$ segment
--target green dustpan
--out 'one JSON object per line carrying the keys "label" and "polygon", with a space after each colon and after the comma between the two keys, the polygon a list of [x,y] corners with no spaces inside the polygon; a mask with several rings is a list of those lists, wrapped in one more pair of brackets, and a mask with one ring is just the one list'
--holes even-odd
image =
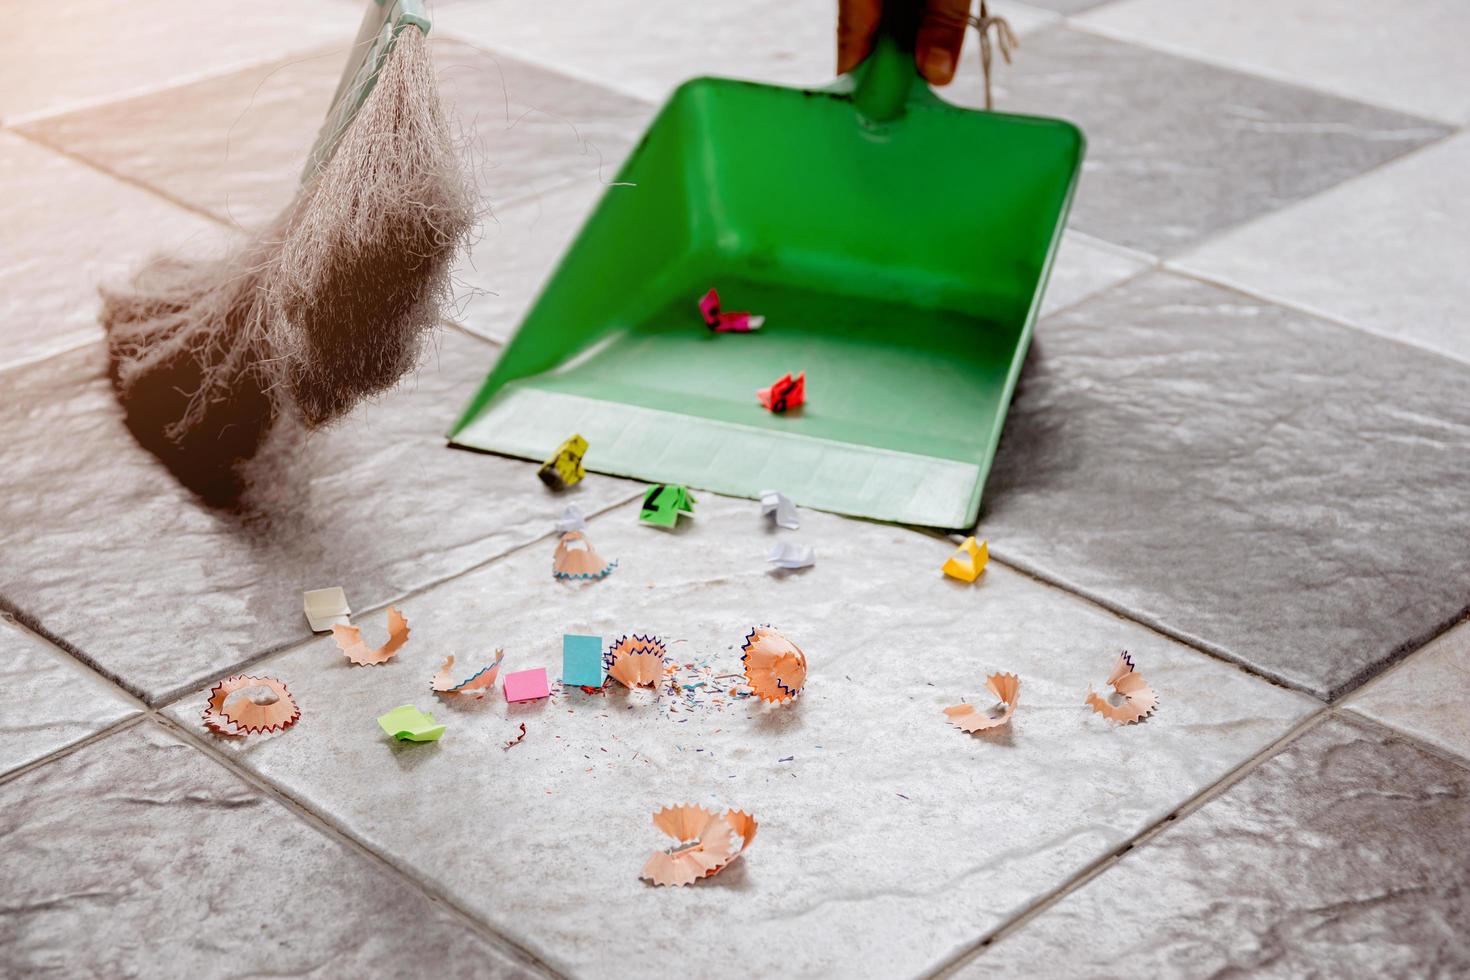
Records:
{"label": "green dustpan", "polygon": [[[600,202],[449,438],[457,446],[543,460],[574,431],[590,440],[584,465],[596,471],[748,497],[774,487],[805,506],[885,520],[950,528],[972,526],[1074,189],[1085,142],[1078,128],[1061,120],[964,110],[939,100],[915,71],[909,32],[889,23],[865,63],[826,89],[789,88],[710,78],[692,80],[675,91]],[[765,327],[754,333],[710,333],[696,304],[714,286],[725,308],[764,315]],[[806,406],[778,415],[761,406],[754,393],[789,372],[806,374]]]}

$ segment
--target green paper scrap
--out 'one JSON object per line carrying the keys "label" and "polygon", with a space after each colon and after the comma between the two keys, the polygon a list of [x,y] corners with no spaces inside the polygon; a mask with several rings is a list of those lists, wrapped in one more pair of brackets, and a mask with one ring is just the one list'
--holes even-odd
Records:
{"label": "green paper scrap", "polygon": [[445,731],[445,725],[436,724],[432,715],[421,711],[411,704],[404,704],[378,717],[377,722],[385,733],[399,740],[419,742],[437,741]]}
{"label": "green paper scrap", "polygon": [[640,521],[647,524],[670,528],[675,525],[680,514],[692,515],[695,502],[693,495],[683,485],[661,484],[650,487],[645,493],[640,514]]}

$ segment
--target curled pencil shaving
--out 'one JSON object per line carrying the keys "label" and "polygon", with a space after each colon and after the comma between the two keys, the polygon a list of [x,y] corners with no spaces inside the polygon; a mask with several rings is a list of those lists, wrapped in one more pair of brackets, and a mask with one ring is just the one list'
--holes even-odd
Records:
{"label": "curled pencil shaving", "polygon": [[406,619],[396,607],[389,607],[387,616],[389,637],[383,645],[375,649],[369,649],[362,640],[360,628],[353,626],[333,625],[332,629],[334,640],[353,665],[379,665],[390,659],[402,648],[409,638],[410,630]]}
{"label": "curled pencil shaving", "polygon": [[656,688],[663,673],[666,648],[661,640],[654,636],[631,635],[619,638],[610,649],[606,656],[607,674],[629,688],[644,686]]}
{"label": "curled pencil shaving", "polygon": [[1095,711],[1111,721],[1123,724],[1137,723],[1156,710],[1158,703],[1157,696],[1137,672],[1129,654],[1125,650],[1118,658],[1106,682],[1121,701],[1115,704],[1108,698],[1098,695],[1090,685],[1084,702]]}
{"label": "curled pencil shaving", "polygon": [[996,673],[987,678],[986,686],[1004,706],[1002,711],[995,713],[979,710],[975,704],[962,704],[944,708],[950,724],[968,733],[992,730],[1008,724],[1016,708],[1020,683],[1017,675],[1008,673]]}
{"label": "curled pencil shaving", "polygon": [[604,578],[616,567],[617,562],[607,562],[593,548],[582,531],[572,530],[562,534],[554,554],[553,574],[559,580],[594,580]]}
{"label": "curled pencil shaving", "polygon": [[807,663],[804,653],[780,632],[769,626],[759,626],[751,629],[742,647],[742,660],[745,666],[744,676],[753,693],[762,700],[775,703],[787,703],[801,693],[807,674]]}
{"label": "curled pencil shaving", "polygon": [[515,737],[505,743],[504,748],[506,750],[520,743],[525,738],[527,730],[525,723],[519,724],[519,734]]}
{"label": "curled pencil shaving", "polygon": [[482,699],[493,690],[504,655],[503,648],[497,648],[494,655],[494,662],[461,681],[456,681],[450,672],[455,660],[454,655],[447,655],[444,664],[431,680],[431,691],[441,694],[461,694],[477,699]]}
{"label": "curled pencil shaving", "polygon": [[701,878],[710,877],[727,867],[749,847],[756,835],[758,823],[752,815],[739,810],[731,810],[718,814],[696,805],[684,804],[664,807],[653,815],[653,825],[677,842],[671,849],[655,852],[646,863],[640,877],[657,885],[688,885]]}
{"label": "curled pencil shaving", "polygon": [[221,681],[212,688],[202,718],[206,727],[219,734],[234,736],[283,730],[296,722],[300,716],[299,708],[284,683],[275,678],[237,675]]}

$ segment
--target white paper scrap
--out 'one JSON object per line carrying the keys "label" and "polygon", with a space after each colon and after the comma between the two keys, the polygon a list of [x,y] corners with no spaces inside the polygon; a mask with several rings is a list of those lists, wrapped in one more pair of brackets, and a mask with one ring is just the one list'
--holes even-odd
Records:
{"label": "white paper scrap", "polygon": [[330,631],[334,625],[349,625],[351,611],[342,587],[329,588],[302,592],[304,611],[312,630],[316,632]]}
{"label": "white paper scrap", "polygon": [[769,562],[782,569],[797,569],[812,566],[815,560],[814,549],[809,546],[802,546],[786,542],[780,542],[774,546],[768,558]]}
{"label": "white paper scrap", "polygon": [[585,531],[587,527],[585,516],[578,506],[574,504],[568,504],[556,524],[556,528],[559,533],[564,534],[574,531]]}
{"label": "white paper scrap", "polygon": [[799,528],[799,521],[795,505],[789,498],[775,490],[764,490],[759,493],[763,514],[772,518],[776,524],[784,528],[795,530]]}

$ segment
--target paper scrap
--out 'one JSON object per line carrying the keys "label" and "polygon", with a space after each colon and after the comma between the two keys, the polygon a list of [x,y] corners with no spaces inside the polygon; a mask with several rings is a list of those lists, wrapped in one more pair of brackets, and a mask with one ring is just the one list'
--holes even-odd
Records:
{"label": "paper scrap", "polygon": [[413,704],[404,704],[376,718],[379,726],[385,733],[398,740],[420,742],[438,741],[446,729],[444,725],[436,723],[432,715],[421,711]]}
{"label": "paper scrap", "polygon": [[554,554],[553,571],[554,577],[564,581],[587,580],[600,580],[610,574],[616,566],[616,562],[608,562],[595,551],[582,531],[569,531],[562,535]]}
{"label": "paper scrap", "polygon": [[504,744],[504,749],[507,750],[523,741],[526,735],[527,731],[525,723],[519,724],[519,734]]}
{"label": "paper scrap", "polygon": [[766,318],[741,311],[721,312],[719,296],[715,288],[711,288],[699,301],[698,305],[702,316],[706,324],[712,332],[748,332],[759,330]]}
{"label": "paper scrap", "polygon": [[642,523],[671,528],[675,525],[680,514],[692,517],[695,499],[685,486],[679,485],[661,484],[649,487],[644,496],[639,518]]}
{"label": "paper scrap", "polygon": [[503,689],[507,702],[522,702],[549,697],[550,693],[548,677],[545,667],[539,667],[507,674],[504,680]]}
{"label": "paper scrap", "polygon": [[986,686],[1004,706],[1003,710],[982,711],[976,705],[967,703],[944,708],[944,711],[950,723],[963,731],[971,733],[995,729],[1008,724],[1017,706],[1019,679],[1017,675],[1009,673],[994,673],[987,678]]}
{"label": "paper scrap", "polygon": [[605,670],[601,636],[565,634],[563,638],[563,658],[562,685],[601,688],[605,683]]}
{"label": "paper scrap", "polygon": [[773,548],[767,561],[781,569],[798,569],[814,565],[815,558],[814,549],[810,546],[802,546],[787,542],[778,542]]}
{"label": "paper scrap", "polygon": [[313,632],[327,632],[335,625],[349,625],[351,611],[346,598],[344,589],[339,586],[325,589],[303,591],[303,609]]}
{"label": "paper scrap", "polygon": [[493,663],[472,674],[467,678],[457,681],[451,672],[455,659],[454,655],[447,655],[444,663],[438,672],[431,678],[431,691],[440,694],[461,694],[479,701],[492,691],[504,656],[504,649],[496,648]]}
{"label": "paper scrap", "polygon": [[583,479],[585,472],[582,460],[588,448],[588,441],[579,434],[574,434],[560,445],[551,458],[547,459],[537,473],[538,477],[551,489],[559,492]]}
{"label": "paper scrap", "polygon": [[666,648],[662,640],[654,636],[634,635],[625,635],[613,643],[606,656],[606,666],[608,675],[630,689],[642,686],[657,687],[663,675]]}
{"label": "paper scrap", "polygon": [[236,736],[285,730],[301,717],[298,706],[284,683],[275,678],[244,675],[235,675],[219,682],[211,690],[202,718],[204,726],[220,735]]}
{"label": "paper scrap", "polygon": [[556,523],[556,530],[563,534],[574,531],[585,531],[587,527],[585,516],[579,507],[575,504],[568,504],[564,509],[562,514]]}
{"label": "paper scrap", "polygon": [[802,405],[805,401],[805,377],[803,371],[794,378],[788,373],[766,388],[759,389],[756,393],[761,404],[773,413],[779,414]]}
{"label": "paper scrap", "polygon": [[393,657],[409,638],[410,631],[406,619],[396,607],[389,607],[387,616],[389,638],[383,645],[376,649],[369,649],[361,638],[360,628],[353,626],[333,625],[332,630],[335,642],[353,665],[379,665]]}
{"label": "paper scrap", "polygon": [[1135,672],[1135,665],[1125,650],[1118,658],[1106,682],[1113,689],[1114,695],[1106,698],[1095,693],[1090,684],[1084,702],[1095,711],[1111,721],[1123,724],[1137,723],[1155,711],[1159,702],[1157,696],[1139,674]]}
{"label": "paper scrap", "polygon": [[765,701],[785,704],[801,693],[807,674],[807,664],[804,652],[778,631],[769,626],[763,625],[752,628],[742,647],[746,681],[756,696]]}
{"label": "paper scrap", "polygon": [[786,529],[795,530],[799,528],[799,520],[796,507],[790,499],[780,492],[773,490],[761,490],[759,497],[763,515],[770,517],[775,524]]}
{"label": "paper scrap", "polygon": [[971,536],[961,543],[957,551],[944,562],[941,570],[948,576],[968,583],[974,582],[985,569],[988,562],[988,541],[982,540],[977,543],[975,537]]}
{"label": "paper scrap", "polygon": [[663,807],[653,815],[653,825],[677,843],[667,850],[655,852],[645,864],[639,877],[657,886],[688,885],[701,878],[710,877],[727,867],[753,843],[759,824],[752,815],[739,810],[729,810],[720,815],[692,803]]}

